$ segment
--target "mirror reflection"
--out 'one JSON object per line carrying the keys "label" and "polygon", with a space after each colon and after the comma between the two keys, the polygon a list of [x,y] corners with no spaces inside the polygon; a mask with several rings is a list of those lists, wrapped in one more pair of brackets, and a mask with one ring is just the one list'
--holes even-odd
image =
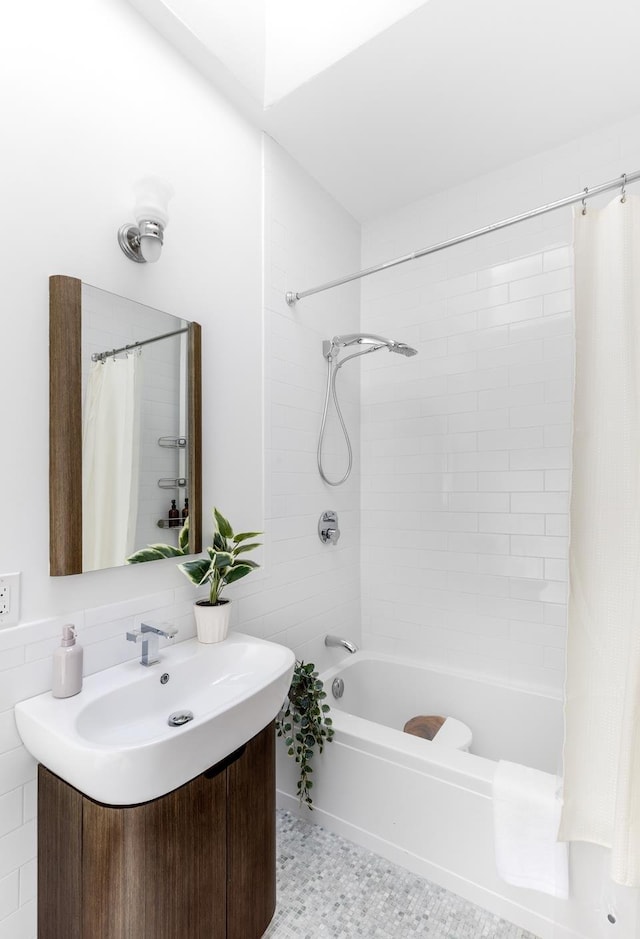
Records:
{"label": "mirror reflection", "polygon": [[[51,323],[52,344],[63,331],[70,342],[78,329],[79,361],[70,355],[76,375],[81,408],[70,391],[67,408],[71,421],[61,420],[55,390],[62,380],[52,352],[51,432],[52,436],[52,574],[94,571],[126,564],[129,556],[142,547],[160,541],[178,547],[179,534],[187,519],[198,511],[199,479],[199,329],[199,325],[69,278],[52,278],[63,297],[57,296],[52,282]],[[68,488],[63,506],[77,505],[77,493],[70,489],[72,477],[82,484],[81,523],[75,531],[60,531],[60,513],[55,511],[61,489]],[[190,517],[188,554],[198,552],[199,523]],[[62,428],[75,425],[66,438]]]}
{"label": "mirror reflection", "polygon": [[159,540],[158,527],[166,528],[161,539],[172,545],[188,512],[187,407],[187,324],[184,320],[83,284],[82,288],[83,512],[83,571],[119,566],[139,547]]}

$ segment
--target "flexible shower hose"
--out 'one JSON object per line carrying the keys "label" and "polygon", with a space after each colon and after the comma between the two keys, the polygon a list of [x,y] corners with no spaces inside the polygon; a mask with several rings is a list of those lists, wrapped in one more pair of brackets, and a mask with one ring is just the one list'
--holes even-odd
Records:
{"label": "flexible shower hose", "polygon": [[[326,392],[317,450],[317,464],[321,478],[330,486],[338,486],[344,483],[350,475],[352,467],[352,449],[348,432],[339,404],[335,387],[336,377],[340,365],[334,366],[334,361],[331,356],[327,356],[327,363],[328,367]],[[344,433],[348,454],[348,465],[345,473],[339,480],[331,480],[325,474],[322,463],[322,450],[330,397],[332,395],[337,415]]]}

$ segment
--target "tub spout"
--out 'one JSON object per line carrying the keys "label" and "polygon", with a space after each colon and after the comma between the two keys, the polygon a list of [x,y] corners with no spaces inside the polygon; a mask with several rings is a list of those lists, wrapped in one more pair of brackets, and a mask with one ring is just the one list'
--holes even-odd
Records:
{"label": "tub spout", "polygon": [[327,635],[325,638],[325,646],[330,647],[341,647],[352,654],[358,651],[355,644],[343,638],[331,635]]}

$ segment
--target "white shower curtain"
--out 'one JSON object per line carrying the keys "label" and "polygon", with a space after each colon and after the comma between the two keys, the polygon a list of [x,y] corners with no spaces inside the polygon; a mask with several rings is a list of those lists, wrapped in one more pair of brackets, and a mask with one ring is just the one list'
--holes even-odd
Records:
{"label": "white shower curtain", "polygon": [[113,358],[92,365],[86,390],[83,417],[83,570],[87,571],[122,565],[133,551],[136,525],[139,464],[141,362],[139,354],[131,354],[123,358]]}
{"label": "white shower curtain", "polygon": [[640,549],[640,199],[628,196],[623,204],[618,197],[604,208],[574,213],[575,259],[576,362],[571,507],[570,578],[565,714],[564,803],[559,839],[587,841],[611,848],[611,876],[618,884],[640,886]]}

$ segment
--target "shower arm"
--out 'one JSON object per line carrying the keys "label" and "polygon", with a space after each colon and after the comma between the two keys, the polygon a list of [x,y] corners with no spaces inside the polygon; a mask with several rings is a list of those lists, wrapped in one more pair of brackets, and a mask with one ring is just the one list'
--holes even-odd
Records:
{"label": "shower arm", "polygon": [[378,345],[370,345],[368,348],[352,353],[345,357],[335,364],[335,371],[342,367],[345,363],[354,358],[362,356],[378,350],[385,347],[386,344],[383,343]]}

